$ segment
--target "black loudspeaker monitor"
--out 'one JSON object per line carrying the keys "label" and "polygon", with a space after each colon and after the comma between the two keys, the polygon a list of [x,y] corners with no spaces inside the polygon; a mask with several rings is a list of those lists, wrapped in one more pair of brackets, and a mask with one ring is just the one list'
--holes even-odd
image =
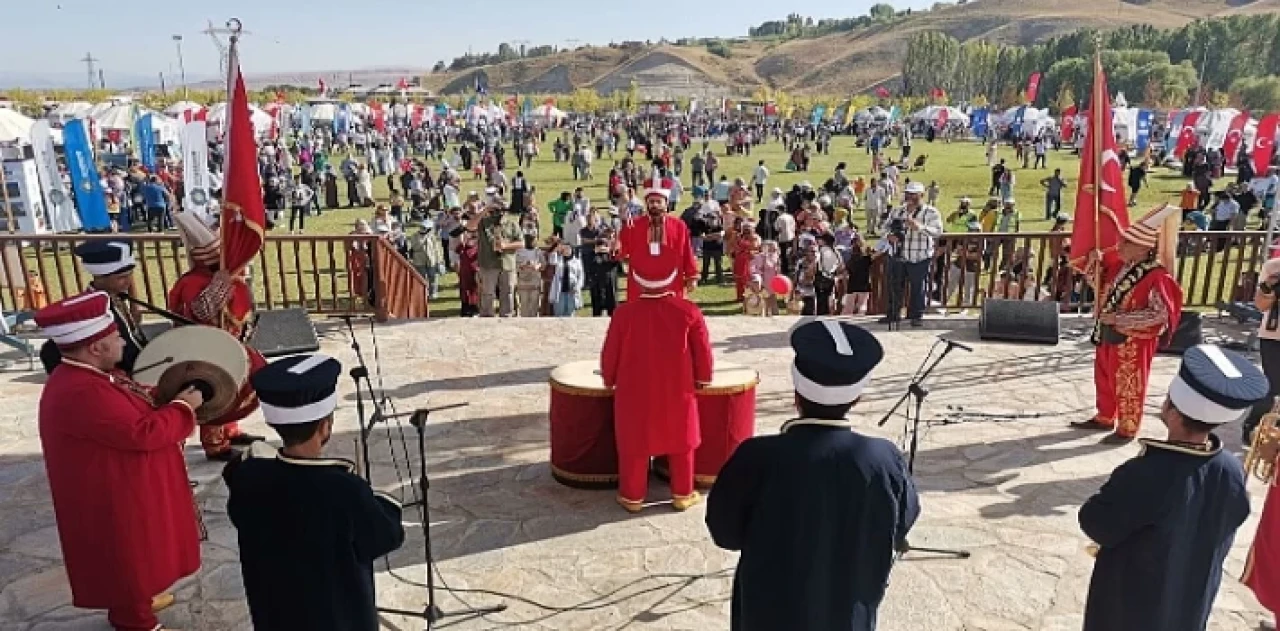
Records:
{"label": "black loudspeaker monitor", "polygon": [[979,325],[979,334],[981,339],[1035,343],[1053,345],[1058,343],[1060,333],[1058,303],[1046,301],[1029,301],[998,299],[986,299],[983,304]]}
{"label": "black loudspeaker monitor", "polygon": [[316,331],[305,310],[300,308],[265,310],[257,313],[256,320],[248,343],[266,358],[272,358],[295,354],[317,352],[320,347]]}
{"label": "black loudspeaker monitor", "polygon": [[1197,312],[1183,312],[1179,321],[1179,325],[1167,343],[1163,342],[1158,350],[1162,353],[1181,355],[1188,349],[1199,344],[1203,343],[1203,335],[1201,313]]}

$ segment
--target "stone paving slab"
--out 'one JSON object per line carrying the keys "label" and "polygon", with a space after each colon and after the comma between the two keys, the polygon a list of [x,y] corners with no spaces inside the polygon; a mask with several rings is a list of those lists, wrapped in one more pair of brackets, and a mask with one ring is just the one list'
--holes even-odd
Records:
{"label": "stone paving slab", "polygon": [[[576,319],[452,320],[384,325],[356,331],[375,380],[401,411],[462,401],[470,407],[438,413],[426,431],[431,475],[431,532],[443,582],[450,588],[503,592],[557,608],[586,604],[582,611],[557,612],[483,593],[439,591],[443,609],[505,602],[511,609],[484,619],[447,623],[455,629],[726,629],[734,554],[714,548],[704,528],[702,507],[678,515],[664,503],[665,487],[655,479],[649,491],[654,505],[634,517],[614,505],[612,492],[573,490],[551,481],[548,465],[548,374],[559,363],[597,357],[607,321]],[[875,424],[900,396],[939,333],[973,344],[974,353],[952,353],[931,378],[916,474],[924,511],[911,539],[918,546],[969,548],[970,560],[938,559],[919,552],[896,567],[880,618],[883,630],[1078,630],[1092,562],[1075,519],[1078,507],[1138,446],[1111,448],[1097,444],[1098,436],[1070,431],[1065,424],[1091,414],[1092,347],[1072,340],[1053,347],[978,342],[971,320],[935,322],[925,329],[878,334],[888,353],[856,415],[858,430],[900,441],[903,423],[899,416],[882,428]],[[28,370],[25,360],[12,360],[0,376],[0,621],[0,628],[21,631],[108,629],[103,613],[71,608],[34,420],[43,377]],[[200,572],[177,585],[178,604],[161,615],[165,624],[182,629],[249,629],[234,530],[227,519],[219,466],[205,462],[193,443],[186,452],[210,532]],[[796,318],[733,318],[709,320],[717,358],[758,368],[757,432],[772,433],[792,414],[787,331]],[[406,512],[409,541],[376,569],[380,605],[417,611],[425,603],[424,578],[423,540],[418,513]],[[371,447],[375,486],[411,499],[417,463],[411,427],[393,424],[375,431]],[[1256,526],[1256,510],[1233,546],[1209,628],[1219,630],[1254,629],[1262,609],[1237,579]],[[331,451],[352,458],[357,427],[352,384],[346,379]],[[1177,358],[1158,357],[1147,409],[1154,413],[1177,366]],[[321,322],[323,348],[351,367],[355,358],[343,331]],[[400,616],[385,616],[387,629],[422,629],[422,623]],[[255,433],[272,434],[256,415],[244,426]],[[1143,435],[1160,436],[1159,421],[1150,415]],[[1238,428],[1228,427],[1223,437],[1238,452]],[[1254,482],[1255,510],[1261,507],[1260,486]],[[1078,334],[1084,326],[1068,321],[1064,327]]]}

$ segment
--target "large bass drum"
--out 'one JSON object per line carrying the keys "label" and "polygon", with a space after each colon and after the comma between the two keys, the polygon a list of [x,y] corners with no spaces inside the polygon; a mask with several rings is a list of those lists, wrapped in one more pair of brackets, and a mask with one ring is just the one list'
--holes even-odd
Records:
{"label": "large bass drum", "polygon": [[223,418],[241,405],[242,391],[248,380],[251,368],[249,352],[235,337],[219,328],[198,325],[174,328],[158,336],[144,347],[136,361],[132,378],[135,382],[154,388],[154,397],[158,403],[167,403],[188,386],[194,386],[203,393],[205,401],[196,411],[197,422],[202,425],[229,422]]}

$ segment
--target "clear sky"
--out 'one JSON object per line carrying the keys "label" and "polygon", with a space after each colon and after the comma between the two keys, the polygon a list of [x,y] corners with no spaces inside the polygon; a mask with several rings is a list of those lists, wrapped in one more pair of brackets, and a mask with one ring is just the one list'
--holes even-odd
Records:
{"label": "clear sky", "polygon": [[[816,18],[852,17],[866,13],[875,0],[793,0],[785,3],[760,0],[727,0],[649,3],[570,0],[500,0],[452,2],[429,0],[218,0],[199,2],[137,0],[121,4],[96,0],[6,0],[0,3],[6,53],[0,56],[0,73],[83,76],[85,65],[79,61],[88,51],[99,59],[109,78],[114,74],[177,76],[177,54],[172,35],[181,34],[188,78],[216,76],[219,62],[213,42],[201,32],[212,18],[219,26],[232,16],[241,19],[250,33],[242,45],[242,64],[246,73],[362,69],[383,66],[428,67],[468,52],[493,52],[502,41],[529,40],[529,46],[548,44],[564,46],[569,38],[596,45],[625,40],[745,35],[747,27],[794,12]],[[897,9],[930,7],[934,0],[891,0]]]}

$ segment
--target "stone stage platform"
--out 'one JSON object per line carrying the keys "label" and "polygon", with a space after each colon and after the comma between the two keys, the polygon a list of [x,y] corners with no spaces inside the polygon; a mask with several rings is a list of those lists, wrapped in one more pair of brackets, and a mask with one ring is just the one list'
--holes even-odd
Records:
{"label": "stone stage platform", "polygon": [[[509,603],[512,609],[484,620],[445,621],[456,629],[727,629],[731,574],[737,555],[716,549],[705,532],[702,507],[677,515],[665,502],[666,488],[654,481],[649,494],[655,504],[634,517],[614,505],[612,492],[571,490],[551,480],[548,462],[548,374],[557,364],[596,357],[607,323],[604,319],[451,320],[378,326],[376,346],[366,323],[357,333],[377,385],[383,387],[401,411],[460,402],[471,406],[438,414],[426,430],[431,477],[431,531],[444,580],[449,587],[500,591],[561,608],[587,602],[590,610],[556,613],[513,600],[472,593],[459,595],[471,604]],[[1079,629],[1091,562],[1076,520],[1077,509],[1117,465],[1138,453],[1138,445],[1116,448],[1098,445],[1099,436],[1073,432],[1066,423],[1090,415],[1092,399],[1091,347],[1071,340],[1052,348],[978,342],[974,320],[931,322],[926,329],[879,334],[888,356],[875,375],[855,420],[858,430],[899,441],[904,423],[874,424],[901,393],[939,333],[974,345],[974,353],[954,352],[932,377],[916,473],[924,510],[911,539],[918,546],[971,548],[970,560],[933,559],[916,554],[897,566],[879,619],[885,631]],[[79,631],[108,628],[103,614],[70,608],[36,427],[36,410],[43,377],[12,356],[0,381],[0,628],[17,631]],[[178,629],[248,630],[234,530],[227,519],[219,466],[205,462],[194,443],[186,449],[212,538],[203,547],[203,570],[177,586],[178,603],[161,620]],[[758,368],[762,378],[758,393],[758,433],[772,433],[791,415],[787,331],[796,319],[733,318],[709,320],[717,358]],[[1255,513],[1236,538],[1210,629],[1254,629],[1262,610],[1237,580],[1260,510],[1261,486],[1254,481]],[[423,539],[416,512],[406,512],[410,540],[376,570],[381,605],[418,610],[425,591],[395,579],[423,580]],[[400,431],[413,454],[413,430],[406,424],[377,429],[373,446],[374,486],[408,497],[414,474],[405,468]],[[331,452],[351,458],[357,426],[352,384],[346,380]],[[353,357],[345,332],[322,321],[323,347],[350,367]],[[1147,406],[1154,413],[1178,359],[1159,358]],[[421,622],[387,615],[387,629],[422,629]],[[1239,452],[1238,427],[1223,431],[1229,447]],[[1162,426],[1150,414],[1143,434],[1159,436]],[[268,436],[272,432],[255,416],[245,428]],[[462,604],[442,589],[440,603],[447,611]],[[693,581],[677,575],[714,575]]]}

